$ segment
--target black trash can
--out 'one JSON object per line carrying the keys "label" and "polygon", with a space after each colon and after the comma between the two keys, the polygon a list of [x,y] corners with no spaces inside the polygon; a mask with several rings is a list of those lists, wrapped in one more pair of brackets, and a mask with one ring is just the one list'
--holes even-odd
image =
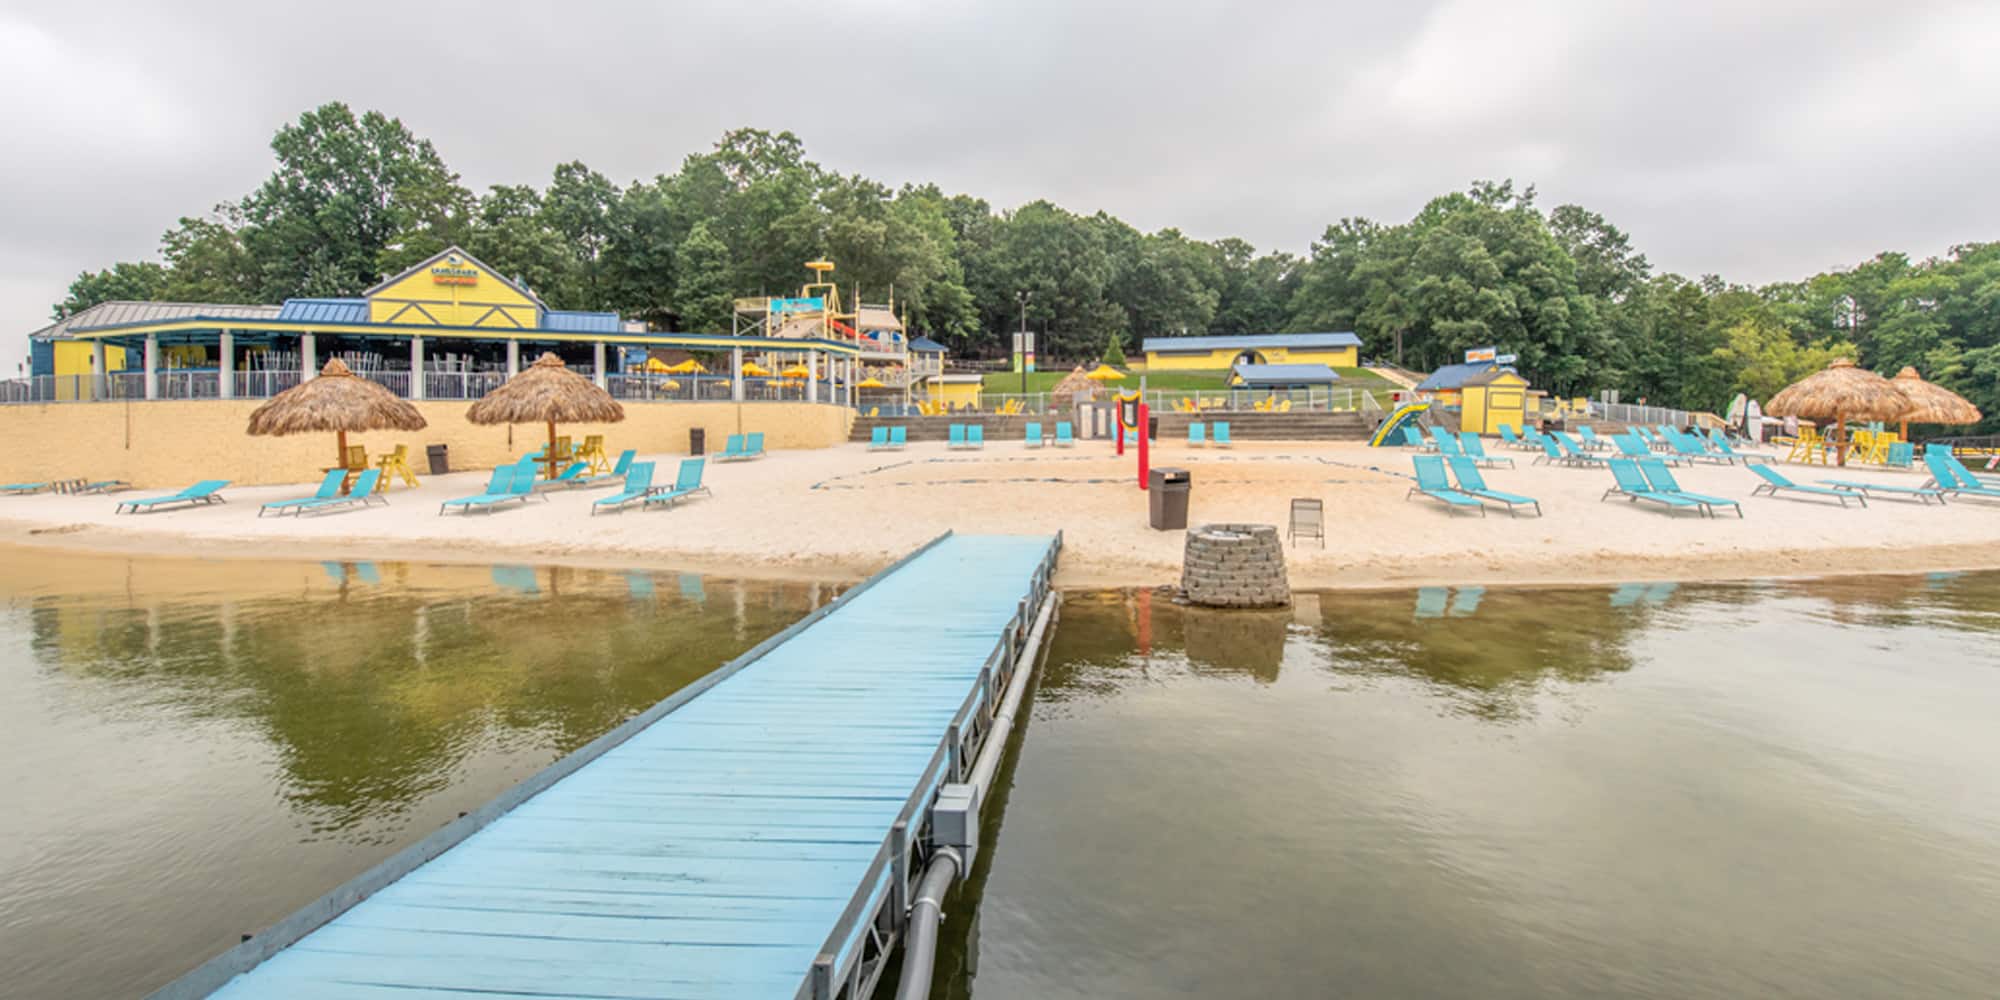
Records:
{"label": "black trash can", "polygon": [[689,430],[689,455],[694,456],[701,456],[705,454],[705,428],[695,427]]}
{"label": "black trash can", "polygon": [[1160,419],[1158,416],[1149,414],[1148,421],[1148,440],[1153,441],[1159,440],[1159,425]]}
{"label": "black trash can", "polygon": [[1150,517],[1151,527],[1157,530],[1185,530],[1187,525],[1191,478],[1188,470],[1181,468],[1152,468],[1149,473]]}
{"label": "black trash can", "polygon": [[429,473],[433,475],[441,475],[449,472],[448,463],[448,446],[444,444],[429,444],[426,448],[429,469]]}

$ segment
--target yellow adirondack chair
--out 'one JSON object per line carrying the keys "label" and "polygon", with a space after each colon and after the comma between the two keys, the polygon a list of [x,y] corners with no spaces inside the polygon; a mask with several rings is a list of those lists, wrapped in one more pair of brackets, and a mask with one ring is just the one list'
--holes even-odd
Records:
{"label": "yellow adirondack chair", "polygon": [[586,435],[583,445],[576,451],[575,460],[589,462],[592,475],[610,472],[612,465],[605,452],[604,436],[599,434]]}
{"label": "yellow adirondack chair", "polygon": [[419,481],[408,461],[408,444],[398,444],[390,453],[380,456],[376,462],[380,473],[377,485],[377,492],[386,492],[392,478],[399,478],[409,487],[419,486]]}

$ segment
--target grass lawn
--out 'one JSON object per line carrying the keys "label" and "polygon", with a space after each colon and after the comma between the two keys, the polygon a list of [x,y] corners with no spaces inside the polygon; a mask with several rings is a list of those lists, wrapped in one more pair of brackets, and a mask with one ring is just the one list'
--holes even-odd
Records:
{"label": "grass lawn", "polygon": [[[1225,370],[1189,370],[1152,373],[1146,376],[1146,388],[1166,390],[1222,390],[1228,388],[1226,380],[1229,373]],[[1365,369],[1357,368],[1335,368],[1341,379],[1337,387],[1383,393],[1401,388]],[[1022,393],[1022,375],[1014,372],[989,373],[984,376],[983,391],[987,393]],[[1069,373],[1065,370],[1037,372],[1027,375],[1025,391],[1029,393],[1047,393]],[[1109,384],[1116,389],[1137,389],[1140,374],[1132,371],[1124,381]]]}

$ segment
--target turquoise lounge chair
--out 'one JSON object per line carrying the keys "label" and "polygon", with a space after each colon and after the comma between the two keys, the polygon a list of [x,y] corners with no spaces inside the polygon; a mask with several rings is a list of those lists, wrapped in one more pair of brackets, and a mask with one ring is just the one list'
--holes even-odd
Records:
{"label": "turquoise lounge chair", "polygon": [[40,492],[51,488],[53,483],[45,481],[43,482],[6,484],[0,486],[0,492],[9,495],[26,495]]}
{"label": "turquoise lounge chair", "polygon": [[1024,425],[1024,442],[1027,447],[1040,448],[1046,444],[1042,430],[1042,426],[1039,422],[1031,421]]}
{"label": "turquoise lounge chair", "polygon": [[162,496],[124,501],[119,503],[115,509],[116,513],[136,513],[143,509],[149,511],[161,506],[184,503],[193,506],[225,503],[226,499],[218,492],[229,485],[228,480],[204,480],[176,493]]}
{"label": "turquoise lounge chair", "polygon": [[1433,427],[1431,431],[1434,449],[1443,457],[1463,457],[1458,441],[1452,436]]}
{"label": "turquoise lounge chair", "polygon": [[1725,506],[1734,508],[1740,519],[1744,516],[1740,503],[1732,499],[1715,497],[1689,492],[1680,487],[1666,463],[1657,459],[1645,459],[1637,463],[1645,479],[1649,481],[1657,492],[1684,497],[1702,504],[1713,517],[1716,508]]}
{"label": "turquoise lounge chair", "polygon": [[587,488],[608,485],[622,480],[637,455],[634,449],[623,450],[611,471],[605,474],[582,477],[578,484]]}
{"label": "turquoise lounge chair", "polygon": [[1193,421],[1188,424],[1187,443],[1190,447],[1200,447],[1206,445],[1206,426],[1204,422],[1198,421]]}
{"label": "turquoise lounge chair", "polygon": [[1214,446],[1224,448],[1233,447],[1230,433],[1230,423],[1221,421],[1215,421],[1212,426],[1212,441]]}
{"label": "turquoise lounge chair", "polygon": [[1415,426],[1407,424],[1400,428],[1405,446],[1428,451],[1432,446],[1420,429]]}
{"label": "turquoise lounge chair", "polygon": [[1056,423],[1054,444],[1059,447],[1073,447],[1075,442],[1072,423],[1065,421],[1060,421]]}
{"label": "turquoise lounge chair", "polygon": [[[1637,433],[1614,435],[1613,443],[1622,457],[1638,460],[1654,457],[1644,439],[1636,434]],[[1668,456],[1667,460],[1673,462],[1682,461],[1678,457]]]}
{"label": "turquoise lounge chair", "polygon": [[724,450],[714,456],[715,460],[722,462],[734,461],[746,457],[745,442],[745,435],[740,434],[731,434],[726,437]]}
{"label": "turquoise lounge chair", "polygon": [[764,437],[764,432],[751,432],[747,434],[743,457],[753,459],[765,456]]}
{"label": "turquoise lounge chair", "polygon": [[1719,464],[1735,464],[1736,458],[1730,455],[1714,452],[1709,449],[1702,438],[1692,436],[1678,431],[1665,435],[1671,455],[1682,458],[1690,462],[1701,461]]}
{"label": "turquoise lounge chair", "polygon": [[958,449],[966,447],[967,436],[965,425],[956,423],[948,425],[948,432],[947,449]]}
{"label": "turquoise lounge chair", "polygon": [[1927,506],[1933,499],[1943,505],[1946,500],[1944,491],[1933,487],[1919,487],[1892,485],[1845,480],[1820,480],[1838,491],[1851,491],[1866,497],[1914,500]]}
{"label": "turquoise lounge chair", "polygon": [[704,458],[690,458],[682,461],[679,467],[675,484],[670,490],[650,494],[641,499],[642,509],[656,505],[671,506],[691,496],[711,494],[702,483]]}
{"label": "turquoise lounge chair", "polygon": [[119,491],[132,485],[126,480],[102,480],[98,481],[78,479],[57,484],[57,491],[72,494],[93,494]]}
{"label": "turquoise lounge chair", "polygon": [[1836,499],[1844,508],[1849,499],[1859,500],[1864,508],[1866,504],[1865,495],[1840,489],[1798,484],[1770,465],[1758,465],[1749,469],[1764,481],[1752,489],[1752,496],[1765,495],[1776,497],[1781,493],[1794,492],[1806,495]]}
{"label": "turquoise lounge chair", "polygon": [[890,428],[890,449],[899,450],[907,446],[907,426],[898,425]]}
{"label": "turquoise lounge chair", "polygon": [[631,502],[642,500],[652,492],[652,479],[655,467],[653,462],[633,462],[625,476],[623,490],[616,494],[593,501],[590,513],[593,515],[601,510],[619,510]]}
{"label": "turquoise lounge chair", "polygon": [[274,511],[281,514],[288,511],[295,511],[319,501],[339,497],[348,470],[341,468],[328,471],[314,494],[306,497],[273,501],[263,504],[258,511],[258,518]]}
{"label": "turquoise lounge chair", "polygon": [[1703,516],[1710,516],[1710,511],[1699,502],[1688,498],[1670,494],[1663,494],[1654,489],[1640,470],[1635,459],[1615,458],[1606,461],[1614,477],[1614,485],[1601,496],[1601,501],[1616,496],[1626,497],[1630,501],[1644,500],[1671,509],[1689,509]]}
{"label": "turquoise lounge chair", "polygon": [[1566,464],[1577,466],[1593,466],[1602,464],[1604,459],[1586,452],[1579,443],[1564,432],[1556,431],[1548,435],[1558,445]]}
{"label": "turquoise lounge chair", "polygon": [[966,427],[966,447],[973,449],[983,449],[984,442],[983,437],[983,424],[973,424]]}
{"label": "turquoise lounge chair", "polygon": [[541,489],[560,487],[573,487],[585,485],[589,480],[583,475],[589,468],[589,462],[575,462],[568,466],[553,479],[545,480],[534,484],[534,488]]}
{"label": "turquoise lounge chair", "polygon": [[870,438],[868,446],[869,450],[882,450],[889,448],[888,435],[889,427],[878,425],[871,429]]}
{"label": "turquoise lounge chair", "polygon": [[1909,442],[1900,441],[1891,443],[1884,464],[1906,469],[1910,468],[1914,462],[1914,446]]}
{"label": "turquoise lounge chair", "polygon": [[1513,425],[1503,424],[1499,426],[1499,435],[1504,444],[1519,450],[1531,450],[1532,446],[1521,436]]}
{"label": "turquoise lounge chair", "polygon": [[[520,477],[522,466],[518,464],[496,467],[490,476],[489,481],[482,493],[447,500],[441,503],[439,512],[440,516],[449,508],[459,507],[462,513],[476,507],[490,509],[492,505],[503,502],[509,498],[516,479]],[[532,488],[532,472],[528,472],[528,486]]]}
{"label": "turquoise lounge chair", "polygon": [[1929,485],[1948,495],[1990,500],[2000,499],[2000,490],[1985,485],[1949,451],[1927,450],[1923,458],[1933,477]]}
{"label": "turquoise lounge chair", "polygon": [[380,469],[371,468],[361,472],[349,493],[310,501],[301,507],[300,514],[310,512],[314,513],[356,506],[364,507],[377,503],[387,506],[387,497],[379,493],[377,489],[382,474]]}
{"label": "turquoise lounge chair", "polygon": [[1543,454],[1536,456],[1531,460],[1531,464],[1545,464],[1554,465],[1567,464],[1563,453],[1555,441],[1547,437],[1541,437],[1538,442]]}
{"label": "turquoise lounge chair", "polygon": [[1596,434],[1594,428],[1590,425],[1586,424],[1578,427],[1578,437],[1586,449],[1595,452],[1610,450],[1612,446],[1610,442]]}
{"label": "turquoise lounge chair", "polygon": [[1493,490],[1487,486],[1476,463],[1470,457],[1453,457],[1445,460],[1456,479],[1458,491],[1482,500],[1505,504],[1511,516],[1517,516],[1516,508],[1524,505],[1533,507],[1538,517],[1543,513],[1537,499]]}
{"label": "turquoise lounge chair", "polygon": [[1406,500],[1418,495],[1445,503],[1448,510],[1477,509],[1483,518],[1486,506],[1478,499],[1452,487],[1447,477],[1443,457],[1434,455],[1413,456],[1416,484],[1406,492]]}
{"label": "turquoise lounge chair", "polygon": [[1458,437],[1463,455],[1478,465],[1488,467],[1514,467],[1516,461],[1510,457],[1498,457],[1490,456],[1483,447],[1483,441],[1479,435],[1470,431],[1462,431]]}
{"label": "turquoise lounge chair", "polygon": [[1716,453],[1742,463],[1747,466],[1757,462],[1768,463],[1773,460],[1767,456],[1753,454],[1739,451],[1733,446],[1724,433],[1718,430],[1711,430],[1708,439],[1708,445]]}

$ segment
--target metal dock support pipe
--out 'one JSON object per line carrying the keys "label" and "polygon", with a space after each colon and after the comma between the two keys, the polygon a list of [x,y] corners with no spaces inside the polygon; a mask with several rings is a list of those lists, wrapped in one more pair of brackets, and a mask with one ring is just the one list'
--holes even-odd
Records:
{"label": "metal dock support pipe", "polygon": [[[897,1000],[927,1000],[930,994],[944,898],[955,878],[970,871],[975,843],[958,848],[946,846],[936,849],[914,893],[904,939],[904,958],[899,978]],[[1006,751],[1014,719],[1039,656],[1058,598],[1052,591],[1045,596],[1040,611],[1023,647],[1024,655],[1014,671],[980,751],[965,781],[973,788],[973,802],[983,804]]]}

